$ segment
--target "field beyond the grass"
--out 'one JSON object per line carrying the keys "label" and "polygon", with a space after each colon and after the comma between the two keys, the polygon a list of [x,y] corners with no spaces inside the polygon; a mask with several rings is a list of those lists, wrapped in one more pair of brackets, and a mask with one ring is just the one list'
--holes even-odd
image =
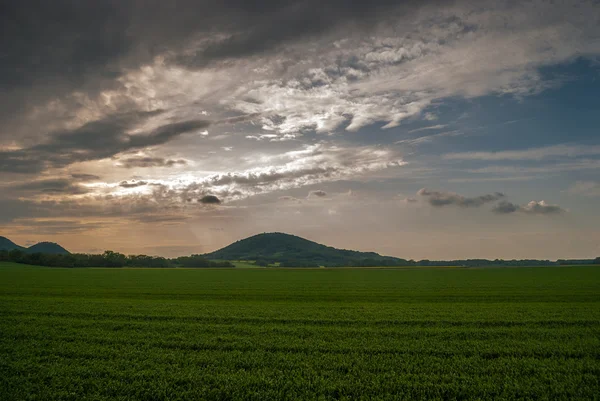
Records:
{"label": "field beyond the grass", "polygon": [[0,400],[172,400],[435,399],[597,399],[600,392],[600,267],[575,267],[468,269],[77,269],[42,268],[0,263]]}

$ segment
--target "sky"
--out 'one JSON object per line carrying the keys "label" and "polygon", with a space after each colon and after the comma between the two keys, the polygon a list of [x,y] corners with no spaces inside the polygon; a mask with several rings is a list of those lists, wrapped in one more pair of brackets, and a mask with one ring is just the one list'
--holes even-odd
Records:
{"label": "sky", "polygon": [[286,232],[332,246],[412,259],[505,258],[591,258],[600,256],[600,9],[599,1],[414,1],[284,0],[162,1],[110,0],[93,2],[12,0],[0,4],[0,234],[24,246],[45,240],[59,243],[73,252],[97,253],[108,249],[129,254],[175,256],[209,252],[239,239],[262,232]]}

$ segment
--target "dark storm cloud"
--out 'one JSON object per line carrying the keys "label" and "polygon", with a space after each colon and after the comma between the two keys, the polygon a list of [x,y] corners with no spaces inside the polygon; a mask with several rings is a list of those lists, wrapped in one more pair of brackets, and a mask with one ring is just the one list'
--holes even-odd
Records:
{"label": "dark storm cloud", "polygon": [[365,2],[346,0],[331,0],[327,1],[313,0],[300,1],[296,0],[281,1],[269,0],[247,2],[241,1],[225,1],[226,12],[231,14],[226,18],[225,28],[228,34],[223,40],[215,40],[196,52],[178,56],[174,60],[187,66],[202,67],[216,60],[240,58],[266,52],[288,43],[324,34],[346,24],[352,24],[354,28],[367,29],[395,11],[399,13],[430,2],[382,0]]}
{"label": "dark storm cloud", "polygon": [[109,115],[103,119],[91,122],[72,130],[55,132],[47,142],[27,148],[11,151],[0,151],[0,171],[23,173],[35,173],[50,167],[62,167],[78,162],[104,159],[125,151],[139,149],[163,144],[183,134],[199,129],[208,127],[210,122],[203,120],[193,120],[163,125],[145,134],[130,135],[125,133],[149,118],[161,113],[161,110],[151,112],[132,112]]}
{"label": "dark storm cloud", "polygon": [[131,158],[120,160],[120,166],[127,168],[138,168],[161,167],[173,167],[179,165],[186,165],[188,161],[181,159],[167,159],[160,157],[135,157]]}
{"label": "dark storm cloud", "polygon": [[221,200],[217,197],[213,195],[206,195],[199,199],[199,201],[200,203],[205,204],[220,204],[221,202]]}
{"label": "dark storm cloud", "polygon": [[[126,70],[150,63],[157,55],[166,55],[168,59],[190,66],[202,66],[222,60],[239,58],[261,53],[304,38],[325,33],[347,23],[360,27],[369,27],[394,10],[405,11],[430,2],[378,0],[366,2],[346,0],[333,0],[325,2],[316,0],[264,0],[256,1],[234,0],[215,1],[209,0],[181,0],[168,2],[155,0],[141,2],[134,0],[81,1],[69,0],[22,0],[1,2],[0,7],[0,110],[0,120],[9,119],[23,113],[26,109],[76,90],[94,95],[104,89],[122,85],[116,80]],[[199,40],[209,41],[195,50],[189,50]]]}
{"label": "dark storm cloud", "polygon": [[418,195],[428,198],[428,202],[435,207],[441,207],[451,205],[455,205],[461,207],[478,207],[488,203],[496,201],[504,197],[505,195],[498,192],[491,194],[487,194],[475,197],[467,197],[451,192],[435,191],[431,191],[425,188],[418,191]]}
{"label": "dark storm cloud", "polygon": [[560,214],[566,212],[566,210],[557,205],[552,205],[548,204],[544,201],[532,201],[525,205],[519,205],[504,201],[498,204],[492,209],[494,213],[501,214],[508,214],[518,212],[535,215],[547,215]]}

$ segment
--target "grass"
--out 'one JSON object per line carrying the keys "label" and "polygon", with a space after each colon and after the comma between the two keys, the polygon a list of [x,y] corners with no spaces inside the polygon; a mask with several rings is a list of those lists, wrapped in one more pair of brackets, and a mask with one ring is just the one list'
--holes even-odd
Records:
{"label": "grass", "polygon": [[245,261],[241,260],[243,261],[231,261],[232,264],[237,268],[249,268],[253,269],[260,268],[264,268],[260,266],[259,266],[254,263],[254,261]]}
{"label": "grass", "polygon": [[0,400],[122,400],[431,399],[598,399],[600,370],[600,269],[592,267],[560,267],[504,269],[114,269],[52,269],[0,264]]}

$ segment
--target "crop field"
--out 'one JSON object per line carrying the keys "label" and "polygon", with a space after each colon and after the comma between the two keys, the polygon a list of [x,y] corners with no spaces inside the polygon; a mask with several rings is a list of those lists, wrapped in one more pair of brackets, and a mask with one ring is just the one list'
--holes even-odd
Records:
{"label": "crop field", "polygon": [[196,400],[461,399],[600,399],[600,269],[596,267],[503,268],[482,269],[56,269],[0,264],[0,400]]}

